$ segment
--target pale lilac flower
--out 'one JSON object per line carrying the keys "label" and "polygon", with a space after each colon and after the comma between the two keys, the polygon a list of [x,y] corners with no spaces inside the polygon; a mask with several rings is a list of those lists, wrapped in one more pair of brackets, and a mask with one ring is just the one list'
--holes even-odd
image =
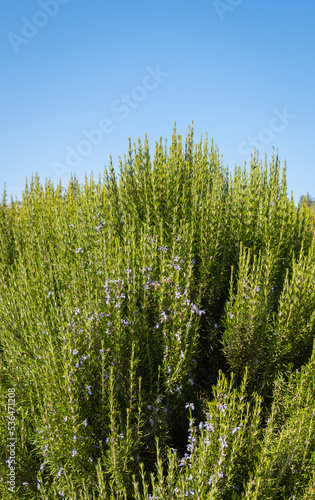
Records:
{"label": "pale lilac flower", "polygon": [[192,403],[186,403],[185,408],[192,408],[190,409],[194,410],[194,404]]}
{"label": "pale lilac flower", "polygon": [[53,292],[51,291],[49,291],[47,295],[48,298],[50,295],[52,295]]}
{"label": "pale lilac flower", "polygon": [[66,422],[68,418],[67,415],[66,417],[65,415],[64,422]]}
{"label": "pale lilac flower", "polygon": [[167,316],[165,312],[163,311],[161,312],[162,320],[166,320],[167,318]]}
{"label": "pale lilac flower", "polygon": [[191,494],[192,495],[194,495],[194,491],[191,489],[186,489],[185,494],[186,498],[187,497]]}
{"label": "pale lilac flower", "polygon": [[86,386],[89,396],[90,395],[92,394],[91,390],[91,386],[87,385],[89,386]]}
{"label": "pale lilac flower", "polygon": [[205,426],[208,431],[214,432],[214,427],[211,423],[207,422],[206,421]]}
{"label": "pale lilac flower", "polygon": [[77,450],[75,448],[72,452],[72,457],[73,457],[77,454]]}
{"label": "pale lilac flower", "polygon": [[60,467],[59,472],[58,470],[57,477],[59,478],[62,472],[63,468],[64,467]]}
{"label": "pale lilac flower", "polygon": [[232,429],[232,434],[234,435],[240,428],[241,427],[234,427],[236,428]]}
{"label": "pale lilac flower", "polygon": [[75,348],[72,352],[73,356],[74,355],[78,354],[78,350],[76,349]]}
{"label": "pale lilac flower", "polygon": [[87,427],[87,420],[86,418],[83,422],[85,427]]}
{"label": "pale lilac flower", "polygon": [[227,448],[228,446],[227,442],[226,442],[220,435],[219,440],[221,444],[222,449],[223,448]]}
{"label": "pale lilac flower", "polygon": [[76,253],[83,253],[83,249],[81,247],[77,249],[76,248]]}

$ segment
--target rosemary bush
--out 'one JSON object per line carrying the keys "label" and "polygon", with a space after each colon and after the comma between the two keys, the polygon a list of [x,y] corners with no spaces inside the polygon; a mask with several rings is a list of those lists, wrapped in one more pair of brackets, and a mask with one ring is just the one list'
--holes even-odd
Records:
{"label": "rosemary bush", "polygon": [[[1,386],[0,441],[0,494],[5,499],[167,499],[309,499],[315,497],[314,413],[315,254],[311,213],[303,201],[297,208],[287,193],[285,167],[282,172],[275,152],[269,165],[253,154],[249,168],[235,166],[233,174],[225,167],[213,142],[194,143],[192,126],[183,145],[175,127],[170,147],[158,140],[152,159],[147,142],[129,145],[128,152],[119,162],[119,180],[111,163],[97,183],[92,177],[80,186],[74,175],[66,189],[47,180],[43,187],[37,175],[26,183],[21,205],[12,199],[10,209],[6,205],[6,192],[0,207],[0,382]],[[15,476],[14,486],[7,481],[13,467]]]}

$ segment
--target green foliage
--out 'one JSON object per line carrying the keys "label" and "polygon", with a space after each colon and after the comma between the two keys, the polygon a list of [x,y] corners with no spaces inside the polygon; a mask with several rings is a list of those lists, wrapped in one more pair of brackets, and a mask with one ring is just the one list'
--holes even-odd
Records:
{"label": "green foliage", "polygon": [[[129,146],[127,155],[119,161],[120,176],[117,180],[112,162],[97,183],[92,177],[81,186],[73,175],[66,190],[48,180],[42,185],[37,175],[26,184],[21,205],[15,200],[7,208],[5,191],[0,209],[0,378],[1,391],[0,434],[0,492],[3,498],[140,499],[176,498],[223,499],[308,499],[314,497],[314,408],[315,258],[311,214],[305,202],[296,207],[287,195],[286,180],[275,152],[269,166],[254,154],[248,169],[236,166],[233,175],[224,167],[216,146],[206,140],[195,145],[190,127],[184,146],[175,129],[169,149],[159,139],[151,159],[147,140]],[[9,492],[7,480],[10,437],[8,420],[14,423],[15,492]]]}

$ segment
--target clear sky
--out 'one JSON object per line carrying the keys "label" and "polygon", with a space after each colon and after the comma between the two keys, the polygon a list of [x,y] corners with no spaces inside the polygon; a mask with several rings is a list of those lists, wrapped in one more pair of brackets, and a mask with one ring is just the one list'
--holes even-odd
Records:
{"label": "clear sky", "polygon": [[315,0],[309,0],[161,0],[157,2],[121,0],[13,0],[3,5],[0,20],[1,91],[0,98],[1,111],[0,188],[2,192],[6,182],[8,194],[20,199],[27,178],[37,171],[42,182],[50,177],[56,186],[60,176],[63,185],[67,185],[71,172],[75,172],[80,181],[93,172],[96,180],[112,154],[115,169],[118,173],[118,156],[127,153],[129,135],[133,142],[147,134],[153,155],[155,141],[161,136],[170,140],[175,120],[178,132],[185,138],[188,127],[194,120],[195,141],[199,142],[201,134],[215,141],[225,163],[244,165],[256,145],[261,158],[267,153],[270,160],[273,147],[278,148],[281,165],[287,160],[288,195],[293,190],[295,202],[306,192],[315,197],[314,125],[315,109],[315,62]]}

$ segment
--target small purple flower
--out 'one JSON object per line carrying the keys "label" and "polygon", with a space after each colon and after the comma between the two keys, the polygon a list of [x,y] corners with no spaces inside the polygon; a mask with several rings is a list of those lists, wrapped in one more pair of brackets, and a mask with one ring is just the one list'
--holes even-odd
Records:
{"label": "small purple flower", "polygon": [[73,441],[76,442],[77,438],[74,434],[73,437]]}
{"label": "small purple flower", "polygon": [[81,247],[77,249],[76,248],[76,253],[83,253],[83,249]]}
{"label": "small purple flower", "polygon": [[166,321],[167,317],[166,313],[163,311],[161,312],[162,320],[162,321]]}
{"label": "small purple flower", "polygon": [[214,427],[211,423],[207,422],[206,421],[205,426],[208,431],[214,432]]}
{"label": "small purple flower", "polygon": [[60,467],[59,472],[58,470],[57,477],[59,478],[62,472],[63,468],[64,467]]}
{"label": "small purple flower", "polygon": [[260,290],[260,286],[257,286],[256,289],[257,292],[260,292],[261,288]]}
{"label": "small purple flower", "polygon": [[68,418],[67,415],[66,417],[65,415],[64,422],[66,422]]}
{"label": "small purple flower", "polygon": [[86,418],[83,422],[85,427],[87,427],[87,420]]}
{"label": "small purple flower", "polygon": [[91,386],[87,385],[89,386],[86,386],[89,396],[90,395],[92,394],[91,390]]}
{"label": "small purple flower", "polygon": [[228,446],[227,442],[226,442],[220,435],[219,440],[221,444],[222,449],[223,448],[227,448]]}
{"label": "small purple flower", "polygon": [[77,454],[77,450],[75,448],[72,452],[72,457],[73,457]]}
{"label": "small purple flower", "polygon": [[236,428],[232,429],[232,434],[234,435],[240,428],[241,427],[234,427]]}
{"label": "small purple flower", "polygon": [[186,403],[185,406],[185,408],[192,408],[190,409],[194,410],[194,404],[192,403]]}
{"label": "small purple flower", "polygon": [[72,352],[73,356],[74,355],[78,354],[78,350],[76,349],[75,348]]}
{"label": "small purple flower", "polygon": [[47,295],[48,298],[50,295],[52,295],[53,292],[51,291],[49,291]]}

